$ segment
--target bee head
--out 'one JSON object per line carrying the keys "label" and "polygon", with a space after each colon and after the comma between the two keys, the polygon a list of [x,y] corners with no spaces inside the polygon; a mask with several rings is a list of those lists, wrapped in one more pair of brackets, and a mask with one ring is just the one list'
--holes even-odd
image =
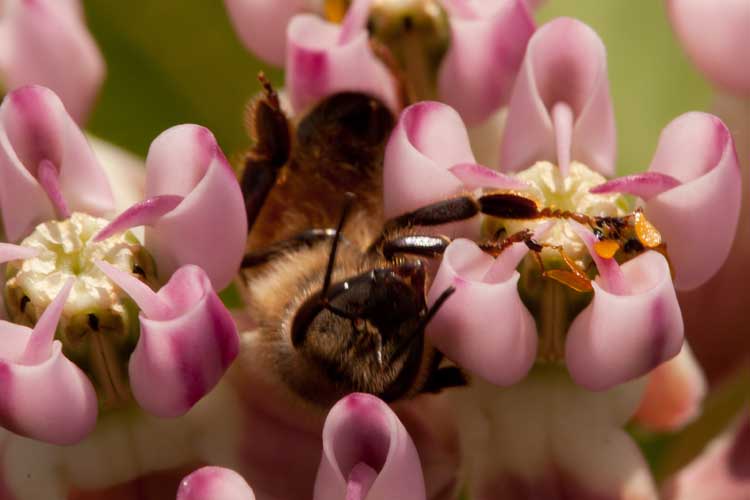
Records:
{"label": "bee head", "polygon": [[416,375],[422,358],[424,325],[428,312],[425,301],[424,280],[425,271],[421,261],[411,261],[392,268],[377,268],[333,284],[308,298],[297,311],[292,327],[292,342],[295,347],[324,368],[330,379],[347,391],[363,391],[385,396],[392,392],[398,392],[398,386],[408,386]]}

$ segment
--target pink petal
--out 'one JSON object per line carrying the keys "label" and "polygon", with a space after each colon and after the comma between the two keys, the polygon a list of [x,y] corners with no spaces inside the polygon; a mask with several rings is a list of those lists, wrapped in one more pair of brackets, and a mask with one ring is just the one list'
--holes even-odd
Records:
{"label": "pink petal", "polygon": [[501,167],[507,171],[518,171],[529,167],[539,160],[558,162],[557,132],[551,114],[556,104],[565,103],[572,111],[573,118],[569,159],[581,162],[606,175],[612,175],[614,171],[616,137],[613,111],[609,91],[605,48],[600,38],[590,27],[574,19],[562,18],[552,21],[540,28],[531,38],[510,102],[507,122],[501,149]]}
{"label": "pink petal", "polygon": [[258,57],[269,63],[279,67],[283,67],[286,53],[286,35],[287,27],[293,16],[305,10],[305,2],[301,0],[223,0],[234,28],[240,39],[247,49]]}
{"label": "pink petal", "polygon": [[667,2],[669,17],[672,25],[689,56],[702,72],[716,84],[740,96],[750,97],[750,66],[746,64],[748,44],[748,35],[747,28],[750,24],[750,4],[745,0],[721,0],[710,2],[699,0],[670,0]]}
{"label": "pink petal", "polygon": [[151,226],[155,224],[165,215],[177,207],[184,199],[182,196],[174,195],[161,195],[136,203],[127,209],[94,236],[94,241],[101,241],[106,239],[115,234],[125,231],[134,227],[146,225]]}
{"label": "pink petal", "polygon": [[677,431],[698,417],[702,408],[702,403],[707,391],[707,383],[702,371],[686,342],[677,356],[659,366],[648,375],[648,385],[642,402],[635,417],[640,424],[651,430],[661,432]]}
{"label": "pink petal", "polygon": [[[457,290],[442,306],[427,327],[427,335],[436,348],[463,368],[497,385],[510,385],[520,380],[528,373],[536,357],[537,338],[534,320],[518,296],[517,285],[520,275],[514,270],[518,260],[517,254],[512,257],[515,265],[502,267],[512,269],[512,273],[489,273],[495,264],[495,259],[481,251],[477,245],[470,240],[458,239],[452,242],[445,251],[440,267],[428,294],[428,303],[432,304],[443,291],[452,285]],[[497,260],[506,257],[504,252]]]}
{"label": "pink petal", "polygon": [[5,2],[4,11],[0,20],[0,70],[5,88],[12,89],[31,84],[43,85],[53,90],[61,99],[71,116],[79,123],[85,122],[105,75],[105,65],[100,53],[84,22],[79,0],[17,0]]}
{"label": "pink petal", "polygon": [[57,174],[58,191],[70,211],[79,211],[98,216],[108,216],[113,209],[114,201],[106,176],[99,165],[83,134],[64,108],[58,97],[51,90],[37,86],[30,86],[18,89],[8,94],[0,107],[0,177],[3,181],[0,185],[0,204],[6,235],[10,241],[16,241],[26,236],[38,223],[56,218],[54,208],[39,179],[39,167],[41,163],[53,166]]}
{"label": "pink petal", "polygon": [[386,217],[393,217],[460,193],[464,190],[463,182],[448,169],[459,164],[474,164],[475,160],[470,146],[467,132],[457,112],[446,105],[435,102],[423,102],[408,107],[403,111],[386,147],[384,159],[384,212]]}
{"label": "pink petal", "polygon": [[679,180],[669,175],[656,172],[646,172],[617,178],[604,183],[591,189],[590,192],[596,194],[623,193],[637,196],[645,200],[647,200],[681,184]]}
{"label": "pink petal", "polygon": [[649,251],[629,261],[621,267],[625,281],[631,290],[629,294],[619,295],[606,291],[597,280],[592,283],[594,290],[594,299],[576,318],[568,331],[566,345],[566,363],[573,379],[579,384],[591,390],[603,390],[643,375],[665,361],[677,355],[683,344],[683,323],[675,292],[672,284],[669,266],[665,258],[657,252]]}
{"label": "pink petal", "polygon": [[211,466],[205,466],[193,472],[181,481],[177,494],[177,500],[255,500],[254,493],[248,484],[238,473],[226,468]]}
{"label": "pink petal", "polygon": [[[326,420],[323,431],[323,452],[316,480],[314,495],[315,500],[343,499],[350,500],[380,500],[399,499],[422,500],[426,498],[425,487],[417,451],[403,424],[385,403],[372,395],[356,393],[345,397],[332,408]],[[366,496],[348,498],[345,494],[354,490],[354,481],[368,489]],[[369,485],[371,478],[366,478],[366,472],[360,463],[377,472],[377,477]]]}
{"label": "pink petal", "polygon": [[38,249],[10,244],[4,243],[0,243],[0,264],[14,260],[27,259],[34,257],[38,254]]}
{"label": "pink petal", "polygon": [[528,42],[535,29],[534,22],[523,0],[508,0],[500,2],[486,2],[459,0],[448,0],[443,4],[451,15],[451,45],[439,69],[438,86],[441,100],[455,108],[469,125],[484,121],[500,107],[507,103]]}
{"label": "pink petal", "polygon": [[200,265],[208,275],[215,289],[220,290],[230,283],[238,269],[243,256],[247,229],[243,197],[235,175],[210,130],[196,125],[180,125],[167,130],[153,141],[146,160],[146,198],[169,195],[180,196],[184,198],[176,207],[150,223],[145,232],[145,244],[156,260],[160,276],[168,276],[179,267],[188,264]]}
{"label": "pink petal", "polygon": [[150,413],[163,417],[175,417],[184,414],[216,385],[238,353],[239,339],[236,327],[229,312],[215,293],[205,272],[200,267],[189,265],[178,269],[165,286],[155,296],[134,283],[135,278],[125,273],[112,272],[113,267],[100,262],[98,267],[130,294],[142,309],[140,315],[141,335],[129,363],[129,374],[133,394],[141,406]]}
{"label": "pink petal", "polygon": [[375,56],[370,47],[368,34],[364,26],[354,33],[345,19],[346,32],[341,26],[327,22],[313,15],[303,14],[294,17],[287,30],[286,85],[294,112],[300,115],[322,98],[344,91],[361,92],[378,98],[397,115],[401,107],[397,84],[387,67]]}
{"label": "pink petal", "polygon": [[747,500],[750,496],[750,416],[746,409],[732,427],[710,443],[703,453],[667,483],[664,498],[668,500]]}
{"label": "pink petal", "polygon": [[496,171],[478,164],[468,163],[462,163],[450,167],[448,170],[461,181],[466,188],[471,190],[479,188],[490,188],[508,190],[521,190],[528,189],[529,185],[523,181]]}
{"label": "pink petal", "polygon": [[41,316],[34,330],[0,320],[0,334],[3,338],[0,349],[0,422],[6,429],[29,438],[60,445],[74,444],[86,437],[94,428],[98,414],[97,398],[93,387],[84,373],[62,354],[62,344],[53,338],[62,309],[73,283],[71,279]]}
{"label": "pink petal", "polygon": [[716,273],[728,256],[737,227],[741,202],[741,175],[733,140],[727,128],[718,118],[705,113],[693,112],[682,115],[674,120],[663,130],[649,171],[673,176],[683,183],[648,200],[645,206],[645,213],[662,234],[675,270],[675,286],[679,289],[692,289],[703,283]]}

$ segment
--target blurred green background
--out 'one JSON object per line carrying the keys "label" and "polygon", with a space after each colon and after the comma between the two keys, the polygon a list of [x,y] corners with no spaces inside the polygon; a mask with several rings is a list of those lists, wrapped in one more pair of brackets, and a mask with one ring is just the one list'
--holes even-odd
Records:
{"label": "blurred green background", "polygon": [[[231,28],[222,0],[136,0],[117,2],[86,0],[85,4],[90,27],[108,63],[108,77],[89,126],[92,132],[143,157],[152,139],[168,126],[188,122],[204,125],[214,132],[229,157],[242,151],[248,144],[243,124],[243,112],[247,100],[259,90],[256,75],[259,70],[265,70],[277,85],[284,83],[281,73],[259,62],[244,50]],[[562,15],[577,17],[592,26],[603,39],[608,51],[610,78],[618,128],[618,163],[621,173],[641,171],[649,164],[661,128],[673,118],[689,109],[709,110],[711,89],[691,65],[677,44],[667,20],[663,2],[656,0],[549,0],[535,15],[539,24]]]}

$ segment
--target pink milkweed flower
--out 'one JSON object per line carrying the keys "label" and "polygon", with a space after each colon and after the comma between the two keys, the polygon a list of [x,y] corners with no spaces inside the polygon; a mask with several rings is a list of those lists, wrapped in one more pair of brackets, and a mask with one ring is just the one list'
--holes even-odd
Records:
{"label": "pink milkweed flower", "polygon": [[[454,177],[453,164],[471,161],[465,127],[453,112],[437,102],[420,103],[404,110],[387,147],[385,166],[385,209],[390,217],[448,197],[497,193],[533,200],[536,216],[484,217],[481,240],[498,239],[499,256],[492,258],[470,241],[456,239],[447,247],[429,293],[430,301],[448,285],[457,290],[428,327],[426,335],[449,358],[476,376],[466,397],[486,408],[473,413],[473,421],[460,421],[465,478],[479,499],[553,496],[561,491],[579,498],[619,498],[640,490],[640,498],[657,498],[647,467],[629,439],[610,437],[641,407],[640,418],[653,428],[673,430],[696,416],[706,384],[687,353],[661,366],[650,383],[648,397],[640,404],[644,384],[635,380],[682,352],[683,324],[675,288],[692,288],[708,280],[726,259],[737,224],[740,202],[740,174],[731,134],[719,119],[705,113],[686,113],[664,128],[649,172],[608,181],[605,176],[614,173],[615,138],[604,47],[592,29],[573,19],[558,19],[540,28],[531,39],[510,103],[502,151],[503,169],[526,186],[496,186],[496,173],[483,191]],[[576,469],[587,470],[596,463],[597,446],[576,447],[585,432],[571,432],[564,426],[579,421],[609,429],[595,432],[599,443],[609,442],[608,456],[627,457],[627,465],[586,477],[576,476]],[[618,407],[620,421],[609,420],[607,410],[587,418],[574,416],[586,398],[598,398],[602,407]],[[519,428],[533,429],[534,436],[524,435],[517,449],[533,449],[536,457],[521,461],[512,450],[505,461],[495,447],[506,452]],[[658,381],[678,381],[687,386],[669,394],[679,400],[660,408],[648,400],[670,390]],[[527,424],[535,413],[547,415],[549,398],[561,402],[556,408],[561,425],[551,429],[549,418],[535,426]],[[530,447],[526,441],[542,433],[544,443],[559,442],[580,452],[567,455],[553,447]],[[569,407],[558,397],[560,384],[573,385],[559,366],[565,366],[576,387]],[[467,401],[457,401],[462,418],[472,411]],[[625,407],[616,395],[621,390],[631,394]],[[514,425],[509,408],[522,407]],[[511,400],[493,406],[506,393]],[[669,260],[659,250],[663,239]],[[496,442],[480,429],[491,429]],[[635,197],[632,206],[622,193]]]}
{"label": "pink milkweed flower", "polygon": [[[212,391],[239,351],[239,337],[233,319],[214,291],[227,285],[242,256],[246,227],[239,184],[210,132],[200,126],[182,125],[168,130],[155,140],[147,159],[146,194],[151,196],[110,223],[116,203],[107,179],[86,140],[58,97],[46,87],[30,86],[11,91],[0,106],[0,214],[8,241],[0,246],[0,259],[6,263],[3,304],[8,321],[0,322],[4,339],[0,348],[0,422],[4,428],[29,439],[2,435],[4,459],[15,464],[2,478],[21,499],[29,496],[27,478],[25,447],[42,448],[53,463],[49,487],[67,488],[58,477],[72,459],[78,467],[96,467],[97,459],[83,451],[104,446],[124,413],[129,415],[127,427],[146,429],[155,425],[153,417],[181,417]],[[140,471],[122,462],[91,480],[129,480]],[[149,225],[143,244],[127,228],[141,224]],[[60,455],[46,443],[75,446],[71,456]],[[135,402],[145,413],[132,414]],[[159,469],[165,464],[141,461]],[[205,251],[213,244],[222,251]],[[173,458],[161,456],[171,467]]]}
{"label": "pink milkweed flower", "polygon": [[747,64],[739,63],[747,57],[747,27],[750,23],[750,4],[743,0],[723,0],[706,3],[699,0],[666,0],[667,10],[673,27],[684,48],[697,67],[715,84],[731,93],[750,98],[750,68]]}
{"label": "pink milkweed flower", "polygon": [[589,391],[575,383],[554,365],[537,366],[524,380],[511,387],[498,387],[480,379],[474,380],[466,391],[457,391],[451,395],[457,413],[461,437],[461,478],[467,486],[467,497],[473,500],[513,500],[573,498],[583,500],[625,499],[658,500],[658,493],[647,464],[635,442],[622,428],[632,416],[639,403],[643,382],[625,384],[600,392]]}
{"label": "pink milkweed flower", "polygon": [[53,90],[60,98],[73,118],[79,123],[83,123],[88,115],[105,76],[105,64],[94,40],[86,28],[81,2],[77,0],[5,0],[0,10],[0,89],[11,90],[25,85],[36,84],[45,86]]}
{"label": "pink milkweed flower", "polygon": [[[565,216],[546,218],[556,223],[539,241],[565,247],[568,258],[586,260],[599,272],[593,283],[593,301],[572,318],[565,339],[565,358],[574,380],[592,389],[603,389],[643,375],[680,351],[683,327],[668,261],[655,251],[636,252],[621,266],[612,255],[599,255],[598,242],[606,240],[607,217],[624,217],[622,191],[639,197],[643,220],[651,220],[664,237],[675,273],[674,282],[680,288],[695,287],[715,273],[725,259],[736,227],[740,202],[738,165],[730,134],[717,118],[701,113],[689,113],[676,119],[663,132],[649,173],[608,181],[600,174],[614,171],[614,125],[607,85],[603,45],[590,28],[572,19],[558,19],[541,28],[532,38],[509,109],[508,129],[503,146],[505,165],[525,187],[486,183],[495,190],[524,193],[544,207],[549,206],[599,219],[598,227],[586,227]],[[404,111],[388,145],[385,163],[385,211],[389,217],[470,189],[453,176],[450,164],[472,161],[463,124],[440,103],[420,103]],[[469,245],[456,241],[452,245],[462,247],[446,253],[443,265],[460,291],[488,282]],[[515,322],[528,312],[522,304],[502,313]],[[500,227],[510,236],[525,226],[510,220]],[[523,140],[516,140],[524,130],[535,131]],[[513,273],[496,273],[499,278],[512,279]],[[638,241],[641,249],[658,246]],[[701,238],[701,245],[693,244],[696,232]],[[463,308],[464,314],[477,313],[469,308]],[[455,329],[453,335],[468,335]],[[620,315],[628,321],[612,320]],[[449,314],[445,308],[437,316]],[[438,326],[445,318],[435,320]]]}
{"label": "pink milkweed flower", "polygon": [[[337,92],[348,91],[364,92],[379,98],[396,113],[403,107],[401,84],[412,100],[438,97],[456,108],[468,123],[477,124],[486,120],[507,101],[528,40],[535,27],[528,6],[521,0],[507,0],[492,2],[448,0],[421,2],[383,2],[376,0],[355,0],[351,2],[327,2],[315,9],[311,3],[298,0],[271,2],[264,0],[225,0],[236,30],[250,50],[264,59],[279,65],[285,64],[287,72],[287,89],[295,112],[301,112],[317,100]],[[274,26],[288,26],[285,41],[279,37],[283,30],[266,29],[269,23]],[[400,67],[396,72],[405,74],[403,82],[395,78],[394,64]]]}
{"label": "pink milkweed flower", "polygon": [[744,500],[750,497],[750,415],[746,408],[732,425],[718,437],[709,443],[701,455],[674,476],[666,481],[663,491],[663,499],[668,500]]}
{"label": "pink milkweed flower", "polygon": [[[343,398],[332,407],[327,416],[322,431],[322,452],[313,490],[313,500],[389,500],[393,499],[426,500],[426,491],[418,454],[414,443],[400,420],[387,404],[370,394],[353,393]],[[226,500],[256,500],[253,492],[243,478],[233,471],[216,467],[205,467],[191,474],[183,480],[178,491],[177,500],[207,500],[220,498]],[[258,500],[267,500],[266,496],[257,496]]]}

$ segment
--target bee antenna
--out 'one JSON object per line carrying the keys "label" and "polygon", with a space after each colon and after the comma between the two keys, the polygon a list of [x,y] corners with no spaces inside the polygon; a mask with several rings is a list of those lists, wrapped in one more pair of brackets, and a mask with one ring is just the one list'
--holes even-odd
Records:
{"label": "bee antenna", "polygon": [[331,252],[328,261],[322,289],[320,295],[325,302],[328,290],[330,286],[337,251],[343,227],[350,213],[354,201],[356,197],[353,193],[347,192],[345,195],[345,199],[341,214],[332,243]]}

